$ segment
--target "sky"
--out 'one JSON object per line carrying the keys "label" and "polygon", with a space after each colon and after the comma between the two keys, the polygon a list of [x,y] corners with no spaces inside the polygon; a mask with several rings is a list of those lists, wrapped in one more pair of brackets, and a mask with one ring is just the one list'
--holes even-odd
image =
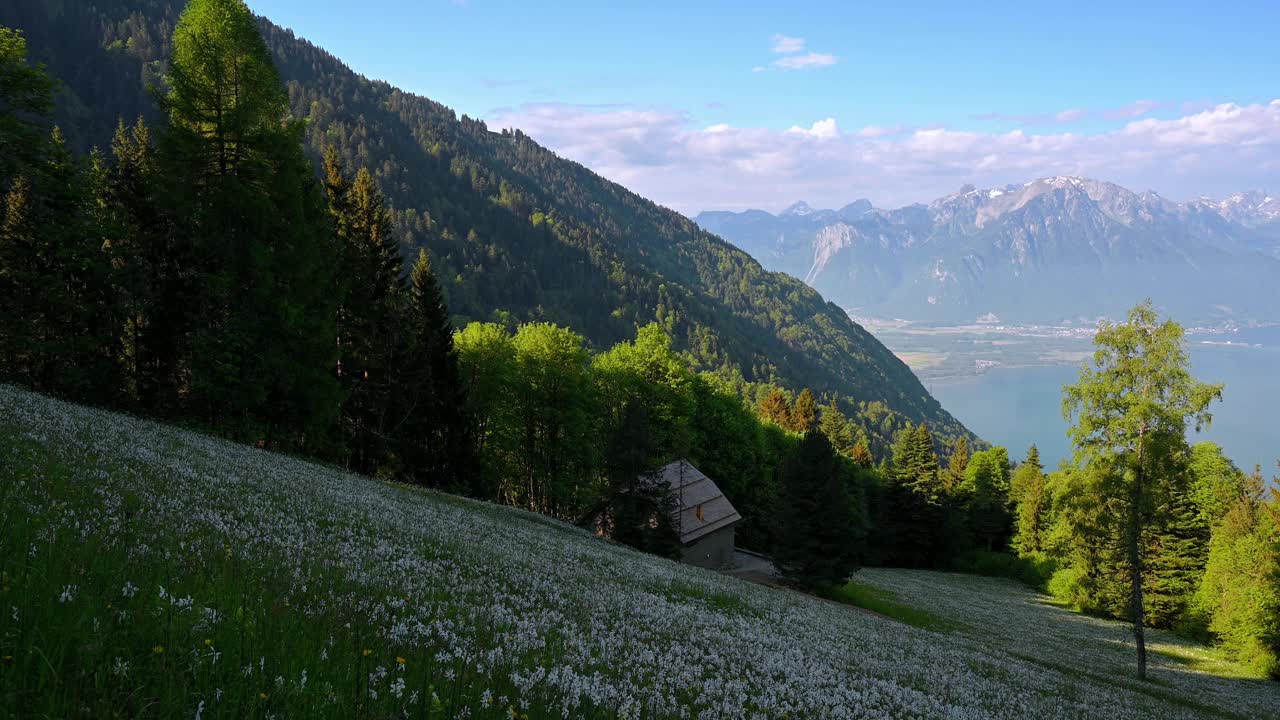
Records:
{"label": "sky", "polygon": [[247,0],[252,9],[334,53],[359,73],[431,98],[498,128],[518,127],[544,145],[653,200],[690,215],[703,210],[779,209],[799,199],[818,207],[838,207],[864,196],[881,208],[928,201],[969,183],[988,188],[1064,173],[1097,178],[1179,200],[1255,189],[1280,190],[1280,1],[1200,2],[877,2],[674,2],[427,0]]}

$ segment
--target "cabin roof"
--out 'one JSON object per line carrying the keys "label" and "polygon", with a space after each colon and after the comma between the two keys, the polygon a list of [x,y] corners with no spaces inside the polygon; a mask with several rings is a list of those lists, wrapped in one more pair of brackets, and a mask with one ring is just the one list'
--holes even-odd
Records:
{"label": "cabin roof", "polygon": [[679,523],[678,529],[681,543],[687,545],[706,535],[740,521],[742,517],[711,479],[687,461],[682,459],[668,464],[655,474],[653,480],[669,486],[676,506]]}

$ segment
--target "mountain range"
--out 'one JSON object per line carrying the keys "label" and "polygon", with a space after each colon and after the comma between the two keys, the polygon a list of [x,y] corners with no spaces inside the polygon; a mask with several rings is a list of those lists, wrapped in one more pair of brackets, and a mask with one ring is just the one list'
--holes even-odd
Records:
{"label": "mountain range", "polygon": [[[894,432],[908,421],[929,423],[940,443],[970,433],[932,398],[910,369],[837,306],[789,275],[765,271],[756,260],[675,212],[659,206],[546,149],[519,131],[498,131],[431,100],[359,75],[331,54],[260,17],[260,28],[288,91],[293,116],[305,121],[307,151],[317,162],[326,147],[335,147],[348,168],[368,167],[394,207],[395,231],[405,254],[428,248],[457,323],[486,319],[506,324],[546,320],[571,327],[599,349],[633,337],[637,326],[658,321],[696,365],[750,391],[770,383],[834,398],[867,430],[880,453],[886,452]],[[184,3],[180,0],[28,0],[0,4],[0,23],[25,32],[31,58],[61,81],[53,117],[75,149],[108,148],[117,123],[141,117],[159,123],[152,87],[162,88],[173,30]]]}
{"label": "mountain range", "polygon": [[972,322],[981,318],[1017,322],[1063,322],[1115,316],[1145,297],[1185,322],[1280,320],[1280,295],[1273,290],[1280,273],[1280,199],[1261,191],[1239,193],[1219,202],[1205,198],[1176,203],[1150,191],[1137,193],[1112,183],[1062,175],[986,190],[968,186],[931,202],[886,211],[860,199],[837,210],[815,209],[799,201],[776,215],[759,210],[700,213],[695,222],[751,253],[769,269],[792,274],[857,315],[939,322]]}

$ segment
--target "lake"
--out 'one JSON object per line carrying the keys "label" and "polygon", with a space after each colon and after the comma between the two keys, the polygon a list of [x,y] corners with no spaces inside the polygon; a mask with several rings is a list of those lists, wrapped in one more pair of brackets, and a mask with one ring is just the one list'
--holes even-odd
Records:
{"label": "lake", "polygon": [[[1280,329],[1242,330],[1229,336],[1189,336],[1189,347],[1193,374],[1199,381],[1226,383],[1222,401],[1212,404],[1213,422],[1205,432],[1188,434],[1191,440],[1210,440],[1220,444],[1241,469],[1249,470],[1259,463],[1268,477],[1275,474],[1280,443]],[[1060,460],[1070,456],[1071,450],[1061,412],[1062,385],[1077,381],[1078,366],[995,367],[976,377],[926,380],[926,385],[943,406],[980,437],[992,443],[1007,446],[1012,458],[1021,460],[1032,441],[1039,447],[1045,468],[1055,468]],[[1220,341],[1230,339],[1234,346],[1203,345],[1200,340]]]}

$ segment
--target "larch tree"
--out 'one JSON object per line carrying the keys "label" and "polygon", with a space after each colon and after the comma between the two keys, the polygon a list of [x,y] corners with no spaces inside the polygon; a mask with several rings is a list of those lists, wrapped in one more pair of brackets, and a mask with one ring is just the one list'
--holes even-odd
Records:
{"label": "larch tree", "polygon": [[53,108],[53,92],[57,84],[41,66],[28,65],[26,41],[21,32],[0,26],[0,193],[8,193],[15,176],[38,162],[47,127],[44,123]]}
{"label": "larch tree", "polygon": [[333,373],[336,362],[334,322],[338,294],[334,277],[338,265],[323,197],[312,166],[302,151],[303,125],[289,117],[288,99],[254,17],[242,0],[191,0],[176,25],[163,105],[168,117],[160,145],[162,165],[169,181],[165,202],[178,221],[174,231],[191,245],[191,265],[178,271],[188,284],[189,334],[192,339],[183,371],[190,379],[184,393],[191,414],[231,436],[273,445],[319,449],[340,406],[340,391]]}
{"label": "larch tree", "polygon": [[760,404],[758,412],[761,417],[783,428],[790,428],[792,423],[791,418],[791,409],[784,393],[780,390],[775,388],[768,393]]}
{"label": "larch tree", "polygon": [[1096,349],[1091,362],[1082,367],[1078,383],[1064,387],[1063,414],[1071,424],[1069,432],[1075,448],[1075,463],[1108,474],[1124,495],[1107,507],[1123,513],[1125,557],[1129,579],[1129,604],[1137,653],[1137,677],[1146,678],[1144,575],[1146,568],[1148,530],[1157,520],[1156,513],[1178,489],[1169,487],[1185,477],[1188,424],[1199,430],[1210,422],[1209,404],[1221,397],[1222,385],[1201,384],[1191,376],[1182,327],[1173,321],[1160,319],[1149,300],[1131,309],[1125,322],[1101,324],[1095,338]]}
{"label": "larch tree", "polygon": [[805,433],[816,428],[819,418],[819,407],[811,390],[805,388],[797,397],[790,411],[790,418],[791,428],[794,432]]}

